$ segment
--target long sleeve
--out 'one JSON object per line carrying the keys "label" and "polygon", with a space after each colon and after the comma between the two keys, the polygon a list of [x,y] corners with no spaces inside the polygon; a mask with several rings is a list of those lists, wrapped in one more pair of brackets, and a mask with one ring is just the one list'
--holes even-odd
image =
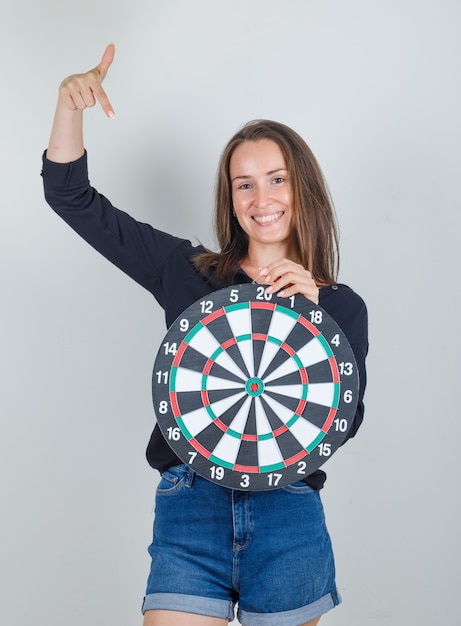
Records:
{"label": "long sleeve", "polygon": [[59,216],[85,240],[111,262],[160,299],[159,283],[165,261],[173,251],[186,242],[178,238],[158,230],[149,225],[136,220],[126,213],[114,207],[106,197],[99,193],[90,185],[87,166],[87,153],[75,162],[62,164],[49,161],[44,154],[42,174],[46,201]]}

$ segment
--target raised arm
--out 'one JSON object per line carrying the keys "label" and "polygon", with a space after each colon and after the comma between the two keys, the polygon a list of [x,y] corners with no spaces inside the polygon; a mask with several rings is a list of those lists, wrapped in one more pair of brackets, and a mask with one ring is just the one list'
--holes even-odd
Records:
{"label": "raised arm", "polygon": [[96,67],[86,73],[71,75],[60,84],[57,106],[48,147],[46,155],[47,159],[59,163],[67,163],[79,159],[84,153],[83,128],[83,110],[94,106],[98,101],[108,117],[113,118],[115,114],[111,104],[102,86],[103,81],[113,61],[115,53],[115,44],[109,44],[106,49],[100,62]]}

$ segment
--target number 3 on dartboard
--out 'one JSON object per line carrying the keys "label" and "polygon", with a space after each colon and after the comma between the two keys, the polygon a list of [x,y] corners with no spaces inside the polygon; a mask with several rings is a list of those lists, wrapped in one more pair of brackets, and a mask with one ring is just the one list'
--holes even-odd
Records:
{"label": "number 3 on dartboard", "polygon": [[243,474],[241,477],[240,486],[243,488],[248,488],[250,484],[250,478],[248,474]]}

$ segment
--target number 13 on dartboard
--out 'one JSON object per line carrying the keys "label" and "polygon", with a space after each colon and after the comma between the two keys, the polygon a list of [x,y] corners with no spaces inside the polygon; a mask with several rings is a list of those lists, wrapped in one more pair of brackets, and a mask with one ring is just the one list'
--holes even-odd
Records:
{"label": "number 13 on dartboard", "polygon": [[266,293],[264,285],[245,284],[232,286],[212,293],[186,309],[168,331],[157,354],[153,377],[154,407],[161,432],[176,455],[203,477],[223,486],[243,490],[266,490],[279,488],[307,477],[330,458],[345,439],[355,414],[358,394],[358,372],[353,352],[343,332],[325,310],[300,295],[284,298]]}

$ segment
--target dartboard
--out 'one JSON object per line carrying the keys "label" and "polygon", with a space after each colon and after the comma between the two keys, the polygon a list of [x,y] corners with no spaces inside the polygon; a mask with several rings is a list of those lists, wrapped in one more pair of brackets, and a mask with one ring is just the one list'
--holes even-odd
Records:
{"label": "dartboard", "polygon": [[301,295],[284,298],[266,293],[266,285],[240,284],[213,292],[186,309],[168,330],[157,354],[153,372],[153,401],[159,427],[164,437],[177,456],[203,477],[227,487],[243,490],[270,490],[302,480],[326,462],[345,439],[355,414],[358,394],[358,372],[353,352],[342,330],[326,311]]}

